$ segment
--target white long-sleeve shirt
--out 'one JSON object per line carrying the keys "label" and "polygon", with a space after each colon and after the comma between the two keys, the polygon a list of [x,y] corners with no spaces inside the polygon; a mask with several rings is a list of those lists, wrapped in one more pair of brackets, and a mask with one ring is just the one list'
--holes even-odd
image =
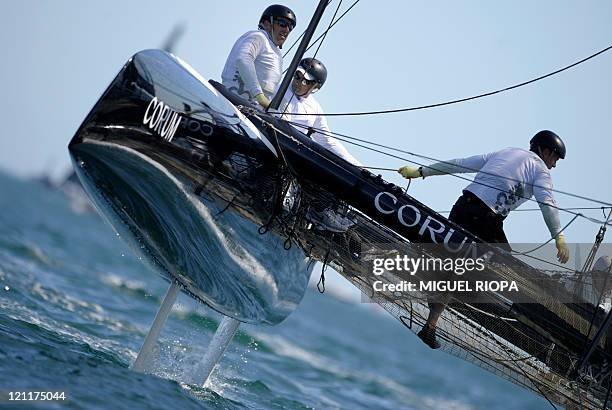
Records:
{"label": "white long-sleeve shirt", "polygon": [[271,100],[277,90],[282,77],[282,69],[283,65],[282,54],[279,48],[272,40],[265,30],[260,29],[247,32],[238,39],[232,48],[225,64],[222,74],[222,84],[231,91],[252,101],[256,95],[262,92]]}
{"label": "white long-sleeve shirt", "polygon": [[424,167],[422,171],[424,176],[463,173],[472,173],[477,172],[473,182],[465,188],[479,198],[496,213],[504,216],[534,196],[538,202],[551,236],[555,237],[560,233],[560,223],[557,205],[552,192],[552,181],[549,170],[544,162],[536,153],[518,148],[507,148],[500,151],[437,163]]}
{"label": "white long-sleeve shirt", "polygon": [[[310,115],[306,116],[292,115],[292,113],[301,114],[323,114],[323,110],[318,102],[311,94],[304,98],[296,96],[290,86],[280,105],[280,112],[284,112],[281,118],[293,122],[301,124],[305,127],[323,130],[324,132],[315,132],[310,136],[313,140],[327,149],[333,152],[350,163],[361,167],[362,165],[358,160],[351,155],[341,142],[331,136],[331,132],[328,126],[325,116],[319,115]],[[302,127],[294,127],[305,134],[309,131]]]}

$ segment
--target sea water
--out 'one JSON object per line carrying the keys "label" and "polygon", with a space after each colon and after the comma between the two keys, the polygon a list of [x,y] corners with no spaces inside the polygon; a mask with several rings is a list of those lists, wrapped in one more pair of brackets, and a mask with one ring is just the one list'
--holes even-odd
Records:
{"label": "sea water", "polygon": [[[0,395],[5,398],[9,392],[65,392],[65,401],[16,403],[3,400],[0,408],[173,409],[209,408],[238,409],[550,409],[548,402],[475,366],[440,351],[432,351],[400,323],[370,304],[349,304],[333,297],[333,283],[323,295],[310,289],[298,309],[282,323],[274,327],[242,325],[208,384],[203,388],[195,372],[221,316],[181,294],[165,326],[145,374],[129,371],[169,284],[130,254],[129,249],[96,214],[75,212],[64,195],[37,182],[19,179],[0,171]],[[313,275],[321,273],[318,265]]]}

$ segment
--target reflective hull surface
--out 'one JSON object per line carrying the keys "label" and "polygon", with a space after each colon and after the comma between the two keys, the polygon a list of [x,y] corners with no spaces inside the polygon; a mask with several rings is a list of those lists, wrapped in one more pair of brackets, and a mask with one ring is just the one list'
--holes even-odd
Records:
{"label": "reflective hull surface", "polygon": [[[187,293],[222,313],[244,322],[277,324],[294,310],[305,292],[311,270],[309,260],[300,248],[283,249],[284,239],[271,232],[259,234],[260,223],[256,214],[250,214],[248,220],[229,204],[242,187],[235,181],[246,180],[244,173],[238,174],[246,158],[233,158],[240,163],[233,167],[222,166],[224,151],[216,148],[216,140],[233,139],[271,160],[273,172],[276,157],[269,142],[263,141],[256,128],[223,97],[180,60],[165,52],[152,50],[138,53],[126,64],[81,126],[69,146],[74,166],[85,188],[97,207],[118,233],[144,259],[166,278],[178,280]],[[262,192],[262,205],[266,206],[266,194],[271,202],[276,192],[263,181],[255,188]]]}

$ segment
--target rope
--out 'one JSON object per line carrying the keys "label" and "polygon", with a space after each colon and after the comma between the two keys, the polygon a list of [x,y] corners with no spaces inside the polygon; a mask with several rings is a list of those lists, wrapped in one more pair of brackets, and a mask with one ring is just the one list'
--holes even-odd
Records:
{"label": "rope", "polygon": [[[420,158],[422,158],[449,164],[447,162],[438,160],[434,158],[399,149],[349,136],[333,132],[329,132],[317,129],[318,132],[328,136],[334,136],[333,138],[371,151],[414,164],[427,167],[427,165],[402,157],[383,151],[378,150],[355,142],[337,137],[339,136],[347,138],[387,149],[393,150]],[[551,191],[571,197],[598,203],[612,207],[612,204],[592,198],[556,189],[551,189]],[[591,222],[602,225],[603,221],[595,218],[588,217],[584,215],[555,205],[543,204],[552,208],[569,213],[573,215],[577,215]],[[492,186],[455,174],[448,174],[457,178],[503,192],[500,188]],[[486,174],[516,182],[521,182],[512,178],[502,177],[491,173],[483,172]],[[541,204],[537,199],[521,197],[527,200]],[[298,127],[306,128],[302,125],[294,122],[288,121],[289,123]],[[461,167],[468,170],[471,168],[465,167]],[[473,170],[475,172],[481,172],[483,171]],[[539,187],[538,185],[532,185],[535,187]],[[541,188],[550,189],[545,187],[540,187]]]}
{"label": "rope", "polygon": [[333,15],[329,25],[322,35],[322,38],[313,56],[313,58],[315,58],[319,51],[329,31],[330,31],[335,18],[342,4],[342,0],[340,0],[337,8]]}
{"label": "rope", "polygon": [[237,194],[228,202],[224,208],[214,215],[214,217],[215,219],[229,209],[233,204],[235,200],[240,194],[241,193]]}
{"label": "rope", "polygon": [[331,250],[329,248],[324,258],[322,267],[321,271],[321,275],[318,283],[317,284],[317,288],[320,293],[324,293],[325,291],[325,272],[327,267],[329,255]]}
{"label": "rope", "polygon": [[[574,67],[598,56],[612,49],[612,45],[607,47],[587,57],[562,68],[536,78],[513,85],[493,91],[469,97],[452,100],[433,104],[410,107],[404,108],[372,111],[337,113],[316,114],[317,115],[328,116],[359,116],[385,114],[421,110],[438,107],[461,103],[490,96],[525,86],[555,75]],[[290,115],[315,115],[315,114],[301,114],[293,113]]]}
{"label": "rope", "polygon": [[[338,137],[338,135],[373,145],[382,147],[388,149],[394,149],[394,148],[383,145],[336,133],[330,132],[327,136],[334,135],[335,139],[352,144],[365,149],[385,155],[389,157],[398,159],[422,166],[426,166],[424,164],[386,152],[382,151],[347,140]],[[583,218],[594,223],[600,224],[604,223],[601,220],[589,217],[555,205],[546,204],[545,205]],[[551,189],[551,191],[566,195],[572,197],[599,203],[606,205],[612,205],[612,204],[583,196],[559,190]],[[478,184],[496,190],[503,191],[499,188],[488,185],[481,182],[477,182],[462,176],[454,174],[449,174],[453,177]],[[429,157],[398,149],[397,151],[422,158],[433,159]],[[541,204],[540,202],[532,198],[525,198],[526,200]],[[296,126],[304,128],[304,126],[300,124],[292,122],[288,122]],[[324,130],[318,131],[325,134]],[[510,177],[506,179],[512,180]]]}
{"label": "rope", "polygon": [[[326,31],[323,33],[318,37],[312,43],[305,51],[307,51],[315,45],[324,35],[349,12],[360,0],[356,0],[337,20],[332,22]],[[296,45],[303,36],[305,32],[305,30],[296,40],[286,52],[283,56],[283,59],[287,55],[292,48]],[[284,74],[287,70],[287,69],[282,73]]]}
{"label": "rope", "polygon": [[[342,139],[343,138],[356,141],[391,150],[409,155],[419,158],[438,162],[449,165],[455,164],[424,155],[381,144],[376,143],[347,135],[315,128],[315,131],[325,135],[333,137],[341,141],[345,142],[394,158],[403,160],[418,165],[426,167],[426,165],[401,157],[395,156],[389,153],[376,150],[370,147],[354,143],[354,142]],[[604,201],[564,191],[555,189],[550,190],[557,193],[607,206],[612,206],[612,204]],[[474,172],[483,172],[484,174],[508,180],[512,182],[523,182],[516,179],[505,177],[490,173],[485,172],[468,167],[462,166],[463,169]],[[304,128],[306,127],[298,123],[287,121],[298,127]],[[372,169],[376,169],[394,171],[398,169],[380,168],[376,168],[372,167]],[[547,187],[533,185],[534,187],[548,189]],[[596,222],[601,224],[601,221]],[[456,175],[454,177],[460,177]]]}
{"label": "rope", "polygon": [[[287,56],[292,49],[298,44],[300,40],[304,35],[306,31],[307,30],[304,30],[293,43],[285,52],[283,55],[283,59]],[[283,73],[284,73],[287,71],[285,70]]]}
{"label": "rope", "polygon": [[[326,37],[332,26],[334,19],[337,14],[342,3],[342,0],[340,0],[340,1],[333,16],[331,20],[327,30],[323,33],[322,38],[312,58],[316,58],[316,56]],[[295,92],[291,92],[291,97],[285,106],[282,112],[282,115],[285,115],[287,110],[290,105],[291,102],[296,96]],[[282,73],[285,74],[286,70]],[[309,50],[307,48],[305,51]]]}
{"label": "rope", "polygon": [[283,162],[292,175],[296,175],[295,171],[292,168],[289,164],[285,156],[279,141],[276,128],[270,123],[260,118],[260,120],[266,124],[272,132],[274,136],[279,152],[283,161]]}
{"label": "rope", "polygon": [[[608,209],[612,209],[612,207],[569,207],[567,208],[562,208],[565,210],[595,210]],[[530,208],[526,209],[516,209],[511,212],[540,212],[542,211],[538,208]],[[443,214],[447,214],[451,212],[450,210],[446,210],[444,211],[435,211],[438,213]]]}
{"label": "rope", "polygon": [[[603,211],[604,218],[606,218],[605,210],[612,209],[612,206],[601,206],[599,207],[572,207],[562,208],[565,210],[599,210]],[[399,170],[396,168],[377,167],[367,166],[362,166],[362,168],[373,170],[378,170],[396,172]],[[512,211],[514,212],[523,212],[540,211],[540,209],[532,208],[534,209],[518,209]],[[439,213],[449,213],[452,211],[436,211]],[[552,189],[555,192],[566,194],[564,192]],[[505,177],[499,176],[497,177],[511,180],[513,179]],[[568,193],[567,195],[571,196],[576,194]],[[580,198],[582,196],[575,196]],[[412,154],[416,156],[418,154]],[[440,162],[445,162],[443,161],[437,161]]]}
{"label": "rope", "polygon": [[551,262],[547,260],[537,257],[527,254],[529,255],[524,255],[524,257],[533,259],[534,260],[554,266],[561,269],[560,272],[576,272],[572,269],[554,262]]}
{"label": "rope", "polygon": [[406,187],[404,190],[404,192],[406,195],[411,184],[411,179],[409,179]]}
{"label": "rope", "polygon": [[[511,252],[511,254],[516,255],[527,255],[543,247],[554,239],[554,236],[547,240],[547,241],[532,249],[524,252]],[[581,214],[579,214],[574,216],[571,221],[566,224],[559,232],[562,232],[570,226]]]}

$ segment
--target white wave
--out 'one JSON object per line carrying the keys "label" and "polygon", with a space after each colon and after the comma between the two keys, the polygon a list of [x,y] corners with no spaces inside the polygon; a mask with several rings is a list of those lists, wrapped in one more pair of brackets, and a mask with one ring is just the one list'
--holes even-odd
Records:
{"label": "white wave", "polygon": [[113,340],[96,337],[91,336],[63,322],[59,322],[48,316],[43,316],[39,313],[19,304],[18,302],[5,300],[0,300],[0,306],[6,314],[6,316],[14,320],[22,321],[33,324],[49,332],[57,335],[72,343],[81,344],[85,344],[96,350],[108,353],[125,358],[130,358],[132,355],[132,351],[118,342]]}
{"label": "white wave", "polygon": [[102,276],[103,283],[116,288],[126,288],[130,290],[147,291],[146,283],[143,281],[128,279],[118,275],[114,274],[106,274]]}

